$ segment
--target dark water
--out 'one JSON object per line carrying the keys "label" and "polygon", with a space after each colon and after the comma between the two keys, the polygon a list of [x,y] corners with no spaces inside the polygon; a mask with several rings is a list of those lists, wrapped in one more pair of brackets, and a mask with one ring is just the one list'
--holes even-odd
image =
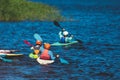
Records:
{"label": "dark water", "polygon": [[0,22],[0,49],[15,49],[20,50],[19,54],[20,53],[26,54],[22,57],[18,57],[10,58],[14,61],[11,63],[6,63],[1,61],[0,64],[0,80],[119,80],[120,78],[120,10],[119,1],[115,0],[103,0],[105,1],[97,0],[91,0],[91,2],[88,2],[88,0],[66,0],[66,3],[64,0],[58,1],[60,0],[32,0],[35,1],[39,1],[59,8],[64,16],[69,19],[71,19],[74,21],[60,22],[60,24],[77,38],[82,40],[84,42],[83,45],[85,47],[81,47],[79,44],[66,47],[52,47],[51,50],[56,53],[60,54],[61,57],[69,61],[70,63],[69,65],[65,65],[58,63],[45,66],[42,66],[34,60],[30,59],[28,55],[31,51],[29,47],[28,46],[24,44],[23,40],[27,40],[31,42],[33,44],[35,44],[35,40],[33,36],[34,33],[39,33],[45,42],[53,43],[57,41],[58,41],[58,33],[60,30],[59,28],[55,26],[52,22],[34,22],[30,21],[16,22]]}

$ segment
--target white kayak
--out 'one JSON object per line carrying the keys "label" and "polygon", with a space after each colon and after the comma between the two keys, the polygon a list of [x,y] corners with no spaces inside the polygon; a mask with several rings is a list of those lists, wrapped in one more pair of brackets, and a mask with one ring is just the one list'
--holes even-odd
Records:
{"label": "white kayak", "polygon": [[37,62],[41,64],[41,65],[45,65],[54,63],[54,60],[45,60],[38,58],[37,57]]}
{"label": "white kayak", "polygon": [[50,45],[53,46],[65,46],[73,44],[78,43],[78,41],[72,41],[68,43],[64,43],[56,42]]}
{"label": "white kayak", "polygon": [[0,53],[10,53],[18,51],[19,50],[0,50]]}
{"label": "white kayak", "polygon": [[0,53],[0,56],[4,56],[13,57],[18,56],[22,56],[24,54],[11,54],[13,53],[8,54],[4,53]]}

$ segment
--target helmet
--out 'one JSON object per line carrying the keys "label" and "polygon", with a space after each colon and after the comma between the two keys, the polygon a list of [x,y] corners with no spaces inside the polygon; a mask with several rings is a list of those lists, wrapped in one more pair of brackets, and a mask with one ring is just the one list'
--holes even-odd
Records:
{"label": "helmet", "polygon": [[36,43],[36,45],[41,45],[43,43],[41,41],[37,40]]}
{"label": "helmet", "polygon": [[46,49],[50,49],[51,45],[48,43],[44,43],[44,48]]}
{"label": "helmet", "polygon": [[63,35],[67,36],[65,35],[68,35],[68,33],[69,32],[65,31],[64,30]]}

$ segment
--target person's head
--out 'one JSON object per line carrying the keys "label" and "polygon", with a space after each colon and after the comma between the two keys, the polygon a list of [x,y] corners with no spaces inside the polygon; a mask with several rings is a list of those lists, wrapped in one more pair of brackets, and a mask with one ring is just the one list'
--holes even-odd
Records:
{"label": "person's head", "polygon": [[36,45],[42,45],[42,42],[38,40],[36,41]]}
{"label": "person's head", "polygon": [[51,46],[49,43],[44,43],[44,48],[49,50]]}
{"label": "person's head", "polygon": [[68,36],[69,32],[68,34],[68,31],[64,31],[63,34],[65,37]]}

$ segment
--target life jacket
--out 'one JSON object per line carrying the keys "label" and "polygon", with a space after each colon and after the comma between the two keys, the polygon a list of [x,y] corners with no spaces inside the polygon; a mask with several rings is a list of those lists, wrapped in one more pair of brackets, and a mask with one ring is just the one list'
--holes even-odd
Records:
{"label": "life jacket", "polygon": [[41,53],[40,58],[40,59],[49,60],[51,59],[49,53],[48,55],[48,50],[46,49]]}
{"label": "life jacket", "polygon": [[38,55],[40,52],[40,50],[34,50],[34,54]]}
{"label": "life jacket", "polygon": [[65,43],[65,37],[61,37],[60,42],[61,43]]}
{"label": "life jacket", "polygon": [[39,48],[40,50],[40,45],[36,45],[34,48],[34,54],[38,55],[40,52]]}

